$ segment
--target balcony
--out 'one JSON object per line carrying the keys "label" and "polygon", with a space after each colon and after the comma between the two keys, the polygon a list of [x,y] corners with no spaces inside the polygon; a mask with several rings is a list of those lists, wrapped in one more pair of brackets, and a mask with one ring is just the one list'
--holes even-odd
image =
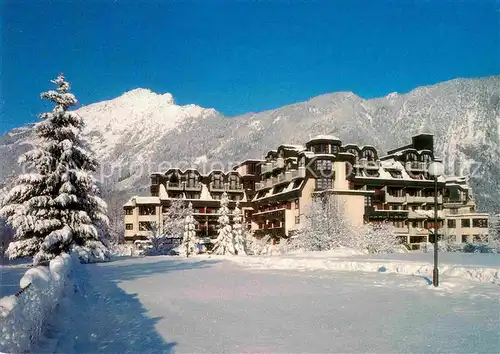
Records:
{"label": "balcony", "polygon": [[425,172],[426,170],[426,164],[422,162],[418,162],[414,161],[416,162],[410,162],[406,163],[405,168],[406,171],[421,172]]}
{"label": "balcony", "polygon": [[202,186],[201,182],[197,182],[193,184],[186,183],[184,189],[187,191],[201,191],[202,187]]}
{"label": "balcony", "polygon": [[166,189],[169,190],[177,190],[182,191],[184,188],[184,182],[172,182],[168,181],[166,184]]}
{"label": "balcony", "polygon": [[[406,198],[406,202],[409,203],[417,203],[421,204],[426,203],[433,204],[434,202],[434,197],[432,196],[422,196],[416,195],[418,196],[413,196],[407,195]],[[442,196],[438,196],[438,204],[442,204],[443,199]]]}
{"label": "balcony", "polygon": [[306,172],[306,168],[304,167],[299,167],[298,170],[292,170],[288,172],[291,172],[291,178],[292,180],[298,178],[305,178]]}
{"label": "balcony", "polygon": [[395,227],[394,230],[395,233],[398,234],[409,234],[409,228],[407,227]]}
{"label": "balcony", "polygon": [[210,192],[224,192],[226,189],[224,184],[223,183],[219,183],[215,184],[214,182],[210,182],[209,187]]}
{"label": "balcony", "polygon": [[273,163],[271,162],[267,162],[267,163],[260,165],[262,166],[261,168],[262,170],[260,171],[264,174],[265,173],[271,173],[273,169]]}
{"label": "balcony", "polygon": [[284,163],[284,159],[280,157],[281,158],[277,158],[277,160],[272,162],[272,168],[273,170],[278,169],[284,168],[285,164]]}

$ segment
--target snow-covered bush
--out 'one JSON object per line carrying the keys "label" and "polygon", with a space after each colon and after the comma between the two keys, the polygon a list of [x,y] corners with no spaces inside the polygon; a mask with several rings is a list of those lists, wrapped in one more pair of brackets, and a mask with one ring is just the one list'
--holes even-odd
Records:
{"label": "snow-covered bush", "polygon": [[236,253],[234,245],[234,236],[230,222],[230,211],[228,207],[229,201],[228,197],[226,192],[224,192],[221,199],[221,206],[218,212],[222,215],[218,219],[218,236],[214,243],[214,245],[212,253],[216,255],[222,255],[229,254],[233,255]]}
{"label": "snow-covered bush", "polygon": [[242,212],[239,206],[239,202],[237,202],[236,206],[233,212],[233,226],[234,240],[235,250],[238,255],[246,255],[246,239],[247,239],[245,234],[246,230],[244,230],[242,223],[243,221]]}
{"label": "snow-covered bush", "polygon": [[371,254],[386,253],[392,253],[397,252],[400,247],[401,242],[397,237],[394,226],[391,224],[383,221],[382,223],[366,224],[360,235],[359,249],[364,250]]}
{"label": "snow-covered bush", "polygon": [[[497,242],[492,241],[487,243],[459,243],[443,241],[438,241],[438,252],[452,252],[475,253],[500,253]],[[422,243],[420,249],[421,251],[426,252],[434,252],[434,243]]]}
{"label": "snow-covered bush", "polygon": [[31,347],[39,338],[49,315],[54,309],[59,301],[72,269],[77,263],[68,254],[64,253],[51,260],[48,267],[42,266],[31,268],[27,271],[20,281],[20,287],[26,289],[18,295],[7,296],[0,299],[0,352],[13,353],[29,352]]}
{"label": "snow-covered bush", "polygon": [[271,240],[271,236],[267,235],[266,235],[261,238],[252,237],[247,240],[248,251],[247,252],[253,255],[262,255],[267,253],[269,248],[269,241]]}
{"label": "snow-covered bush", "polygon": [[198,242],[196,238],[196,222],[193,215],[193,208],[190,202],[187,209],[187,214],[184,220],[184,233],[182,242],[186,257],[189,257],[189,255],[196,254],[198,253]]}
{"label": "snow-covered bush", "polygon": [[291,244],[291,249],[301,249],[307,251],[320,251],[329,250],[343,246],[344,247],[359,248],[359,232],[357,232],[344,214],[345,206],[343,202],[333,196],[323,196],[314,199],[312,203],[306,207],[304,214],[304,226],[298,231]]}
{"label": "snow-covered bush", "polygon": [[106,204],[99,196],[99,189],[92,173],[97,171],[98,164],[97,160],[85,142],[80,138],[81,132],[85,125],[82,118],[68,109],[77,103],[75,96],[68,92],[70,87],[61,73],[53,82],[58,88],[41,94],[41,98],[49,100],[55,104],[53,111],[39,115],[42,121],[34,125],[34,148],[20,156],[19,163],[32,172],[19,175],[15,181],[13,187],[3,199],[0,213],[15,230],[14,241],[10,243],[7,252],[10,258],[33,257],[34,264],[53,259],[59,254],[70,251],[76,244],[81,248],[88,248],[88,253],[102,255],[100,251],[96,253],[96,243],[101,242],[101,232],[100,228],[107,225]]}

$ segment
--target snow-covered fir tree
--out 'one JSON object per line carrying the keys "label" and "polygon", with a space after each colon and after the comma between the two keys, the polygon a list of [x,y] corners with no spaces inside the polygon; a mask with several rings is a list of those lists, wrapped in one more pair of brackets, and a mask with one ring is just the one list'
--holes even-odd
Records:
{"label": "snow-covered fir tree", "polygon": [[345,204],[333,196],[326,195],[317,197],[307,206],[303,216],[305,218],[303,226],[294,238],[290,246],[293,249],[300,249],[308,251],[319,251],[330,250],[341,246],[357,248],[359,241],[352,225],[344,215]]}
{"label": "snow-covered fir tree", "polygon": [[187,214],[184,220],[184,225],[183,244],[186,257],[197,253],[198,249],[198,243],[196,237],[196,222],[193,215],[193,208],[191,202],[190,202],[187,208]]}
{"label": "snow-covered fir tree", "polygon": [[234,244],[235,250],[238,255],[246,255],[246,238],[245,231],[242,224],[243,220],[242,212],[239,206],[239,202],[237,202],[236,206],[233,212],[233,222]]}
{"label": "snow-covered fir tree", "polygon": [[221,206],[219,210],[220,217],[218,219],[218,237],[214,243],[213,254],[220,255],[230,254],[234,255],[236,251],[234,245],[234,237],[231,226],[230,221],[230,211],[228,207],[229,201],[228,196],[226,192],[224,192],[221,199]]}
{"label": "snow-covered fir tree", "polygon": [[369,253],[392,253],[396,251],[401,242],[395,233],[395,229],[393,225],[387,222],[380,222],[382,223],[366,224],[361,234],[360,249],[365,250]]}
{"label": "snow-covered fir tree", "polygon": [[100,198],[96,180],[91,173],[97,171],[98,163],[93,154],[80,137],[85,122],[77,114],[67,110],[77,104],[75,96],[69,92],[70,86],[61,73],[53,82],[57,88],[41,94],[41,98],[51,101],[55,106],[52,112],[40,114],[41,121],[34,125],[35,147],[21,156],[18,162],[30,169],[31,173],[24,173],[18,176],[13,187],[3,199],[0,213],[15,230],[14,241],[9,246],[7,252],[10,258],[33,257],[34,264],[52,259],[62,252],[76,251],[84,262],[107,258],[109,253],[101,241],[102,229],[107,226],[106,203]]}
{"label": "snow-covered fir tree", "polygon": [[188,214],[188,209],[184,200],[180,199],[176,199],[172,201],[172,202],[167,211],[163,216],[163,232],[167,238],[182,238],[184,233],[184,227],[185,219]]}

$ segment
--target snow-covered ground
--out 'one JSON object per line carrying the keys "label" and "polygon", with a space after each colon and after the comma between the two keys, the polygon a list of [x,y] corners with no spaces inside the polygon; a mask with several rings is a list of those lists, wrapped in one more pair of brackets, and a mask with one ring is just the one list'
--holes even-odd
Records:
{"label": "snow-covered ground", "polygon": [[9,260],[5,258],[0,258],[0,298],[8,295],[12,295],[21,289],[20,288],[19,281],[27,270],[32,264],[31,260]]}
{"label": "snow-covered ground", "polygon": [[443,277],[441,287],[434,288],[422,277],[374,272],[346,272],[319,270],[269,270],[248,268],[220,258],[194,257],[159,257],[123,258],[110,263],[86,265],[78,269],[79,290],[68,294],[54,313],[45,338],[33,351],[74,353],[89,352],[139,353],[194,352],[214,353],[313,352],[498,352],[499,313],[500,307],[498,285],[474,282],[460,278]]}
{"label": "snow-covered ground", "polygon": [[[429,279],[432,277],[433,263],[433,253],[413,252],[376,255],[366,255],[350,249],[338,249],[333,251],[323,252],[311,252],[291,254],[276,256],[244,257],[227,258],[241,265],[253,268],[264,269],[288,269],[311,270],[358,271],[375,272],[381,272],[423,276]],[[441,278],[456,277],[486,283],[500,284],[500,254],[461,253],[441,252],[439,256],[439,267]]]}

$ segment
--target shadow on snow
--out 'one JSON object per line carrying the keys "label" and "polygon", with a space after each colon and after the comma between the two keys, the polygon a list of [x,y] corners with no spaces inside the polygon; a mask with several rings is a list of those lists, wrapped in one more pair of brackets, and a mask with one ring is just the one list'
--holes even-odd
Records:
{"label": "shadow on snow", "polygon": [[147,315],[147,310],[140,301],[137,293],[131,294],[121,289],[118,284],[123,281],[132,280],[162,273],[208,267],[217,262],[205,261],[149,260],[137,259],[137,262],[130,263],[126,260],[117,260],[113,262],[82,266],[75,271],[75,287],[68,290],[72,293],[64,297],[59,309],[56,313],[58,319],[57,328],[48,328],[48,337],[54,336],[56,332],[66,331],[66,334],[57,333],[58,343],[55,351],[68,353],[75,352],[136,353],[171,353],[177,343],[167,341],[157,332],[155,325],[162,317],[151,318]]}

